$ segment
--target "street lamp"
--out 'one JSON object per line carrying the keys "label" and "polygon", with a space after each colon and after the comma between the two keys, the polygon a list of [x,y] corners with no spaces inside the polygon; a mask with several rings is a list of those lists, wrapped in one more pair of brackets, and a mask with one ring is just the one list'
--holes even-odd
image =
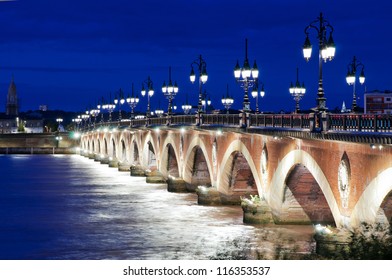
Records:
{"label": "street lamp", "polygon": [[[320,16],[314,21],[309,24],[305,29],[306,38],[303,47],[303,55],[307,62],[311,58],[312,46],[309,39],[309,31],[311,28],[317,31],[317,37],[319,40],[319,77],[317,99],[317,106],[314,110],[318,112],[320,111],[322,112],[327,110],[326,105],[326,99],[324,95],[323,83],[322,72],[322,63],[328,60],[332,60],[335,55],[336,48],[332,37],[333,29],[329,22],[324,19],[322,13],[320,13]],[[329,29],[329,37],[327,42],[327,29]],[[318,23],[318,26],[314,25]]]}
{"label": "street lamp", "polygon": [[110,96],[109,103],[108,103],[104,105],[103,104],[103,109],[108,110],[109,114],[109,118],[108,121],[111,122],[112,120],[112,115],[111,115],[116,106],[116,105],[111,103],[111,93]]}
{"label": "street lamp", "polygon": [[188,95],[186,95],[186,103],[182,105],[182,109],[186,115],[187,114],[188,114],[192,108],[192,104],[191,106],[188,102]]}
{"label": "street lamp", "polygon": [[227,85],[226,97],[224,96],[223,96],[221,101],[226,110],[226,114],[229,114],[229,109],[232,105],[234,101],[234,99],[230,96],[229,95],[229,86]]}
{"label": "street lamp", "polygon": [[202,107],[204,108],[202,112],[207,113],[207,109],[210,107],[211,103],[211,98],[210,100],[209,96],[207,100],[207,94],[206,90],[205,90],[202,96],[203,96],[202,99]]}
{"label": "street lamp", "polygon": [[89,114],[93,117],[94,117],[93,123],[93,127],[95,127],[96,122],[96,118],[97,116],[100,112],[100,110],[98,109],[94,109],[90,110]]}
{"label": "street lamp", "polygon": [[250,105],[248,93],[249,88],[253,87],[257,83],[259,74],[259,71],[255,60],[252,68],[250,68],[250,66],[248,58],[248,42],[246,38],[245,43],[245,58],[244,63],[242,69],[239,65],[238,59],[234,70],[234,75],[238,83],[244,88],[243,111],[244,112],[250,112]]}
{"label": "street lamp", "polygon": [[198,114],[200,115],[202,112],[202,84],[206,83],[208,79],[208,76],[206,68],[206,63],[200,54],[200,56],[196,60],[191,63],[191,67],[190,80],[193,84],[194,83],[196,79],[196,75],[194,69],[194,67],[196,67],[198,71],[199,77],[199,86],[198,107]]}
{"label": "street lamp", "polygon": [[178,93],[179,88],[178,90],[177,82],[174,82],[174,86],[171,79],[171,67],[169,67],[169,81],[167,87],[165,82],[163,83],[162,90],[163,94],[168,98],[168,115],[169,117],[172,113],[172,101],[177,93]]}
{"label": "street lamp", "polygon": [[79,125],[82,120],[79,115],[78,117],[77,115],[77,118],[72,119],[72,122],[76,123],[76,131],[79,131]]}
{"label": "street lamp", "polygon": [[132,82],[132,87],[131,98],[128,93],[128,96],[126,100],[128,104],[131,108],[131,119],[133,119],[134,115],[134,109],[137,105],[139,101],[139,98],[137,94],[135,98],[134,95],[134,85]]}
{"label": "street lamp", "polygon": [[[258,98],[259,94],[258,87],[259,87],[259,83],[257,82],[253,87],[252,91],[251,93],[253,98],[256,98],[256,109],[255,113],[258,114],[259,112]],[[262,86],[260,92],[260,96],[263,97],[264,97],[265,94],[264,85],[265,84],[261,83]]]}
{"label": "street lamp", "polygon": [[357,111],[356,92],[355,90],[356,80],[357,67],[361,67],[361,72],[359,76],[359,81],[361,85],[363,85],[365,81],[364,69],[364,65],[359,61],[357,60],[355,56],[354,56],[352,61],[348,66],[348,72],[346,77],[346,81],[348,85],[353,85],[353,95],[352,108],[352,112],[356,112]]}
{"label": "street lamp", "polygon": [[303,82],[301,87],[299,80],[299,70],[297,67],[297,79],[294,87],[292,81],[289,89],[289,92],[292,96],[294,99],[296,103],[295,112],[296,114],[299,113],[300,108],[299,106],[299,102],[302,98],[306,92],[306,89]]}
{"label": "street lamp", "polygon": [[58,124],[58,132],[60,129],[60,125],[62,121],[63,123],[63,119],[61,118],[57,118],[56,121]]}
{"label": "street lamp", "polygon": [[[144,81],[142,83],[142,88],[141,93],[143,97],[147,94],[148,102],[147,106],[147,110],[146,115],[148,119],[151,115],[150,106],[150,98],[154,95],[153,82],[150,78],[150,76],[148,76],[148,78]],[[144,86],[145,84],[147,88],[147,91]]]}
{"label": "street lamp", "polygon": [[104,103],[104,99],[102,96],[101,101],[101,103],[98,103],[97,108],[100,113],[101,111],[101,116],[100,123],[102,124],[104,121],[104,115],[103,111],[104,109],[103,107]]}
{"label": "street lamp", "polygon": [[118,120],[120,123],[122,118],[121,109],[121,104],[122,106],[125,102],[125,99],[124,98],[122,89],[120,88],[119,92],[119,96],[117,98],[117,94],[114,100],[114,104],[117,105],[118,103],[119,107],[118,105],[119,111],[119,115]]}

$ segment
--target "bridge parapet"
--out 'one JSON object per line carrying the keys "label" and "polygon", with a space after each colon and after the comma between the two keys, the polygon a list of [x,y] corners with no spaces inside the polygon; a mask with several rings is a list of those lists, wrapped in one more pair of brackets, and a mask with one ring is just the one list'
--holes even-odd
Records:
{"label": "bridge parapet", "polygon": [[83,129],[88,130],[100,127],[147,127],[160,126],[164,127],[177,126],[196,126],[207,129],[216,128],[241,130],[245,132],[262,133],[310,139],[332,140],[362,143],[370,143],[391,144],[392,130],[392,115],[350,114],[327,114],[320,116],[313,114],[247,114],[245,118],[241,113],[239,114],[202,114],[200,120],[194,115],[176,115],[141,119],[123,120],[120,122],[109,122],[92,125]]}

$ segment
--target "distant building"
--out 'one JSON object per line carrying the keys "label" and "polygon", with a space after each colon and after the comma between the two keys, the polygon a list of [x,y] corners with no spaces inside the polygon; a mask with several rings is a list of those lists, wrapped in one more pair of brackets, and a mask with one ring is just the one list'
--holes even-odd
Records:
{"label": "distant building", "polygon": [[23,114],[19,114],[19,108],[18,97],[15,83],[14,82],[14,77],[12,77],[7,96],[6,109],[5,114],[0,112],[0,134],[15,133],[43,133],[43,119],[35,117],[28,117],[22,113]]}
{"label": "distant building", "polygon": [[345,102],[343,100],[341,111],[341,113],[347,113],[351,112],[351,110],[346,108]]}
{"label": "distant building", "polygon": [[16,84],[15,86],[13,75],[11,81],[11,82],[8,90],[6,106],[6,115],[9,116],[18,116],[19,110],[18,100],[16,88]]}
{"label": "distant building", "polygon": [[48,110],[48,106],[46,105],[40,105],[39,107],[39,111],[47,111]]}
{"label": "distant building", "polygon": [[392,91],[388,91],[388,90],[383,92],[376,90],[377,91],[368,92],[364,94],[364,112],[367,114],[392,114]]}

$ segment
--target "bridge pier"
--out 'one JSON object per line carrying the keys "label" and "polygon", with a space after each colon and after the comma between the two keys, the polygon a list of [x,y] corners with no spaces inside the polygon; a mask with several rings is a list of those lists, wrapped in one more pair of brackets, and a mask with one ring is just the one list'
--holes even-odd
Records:
{"label": "bridge pier", "polygon": [[243,222],[249,224],[274,224],[274,221],[271,209],[270,207],[265,200],[257,198],[253,200],[253,196],[252,199],[248,199],[244,198],[241,199],[241,206],[243,210]]}
{"label": "bridge pier", "polygon": [[316,241],[316,253],[321,256],[329,257],[342,258],[342,254],[349,252],[349,244],[351,241],[351,233],[347,230],[343,230],[331,229],[317,225],[316,230],[314,237]]}
{"label": "bridge pier", "polygon": [[196,189],[196,193],[198,196],[198,204],[201,205],[220,205],[222,204],[219,191],[215,188],[214,187],[198,186]]}
{"label": "bridge pier", "polygon": [[103,156],[105,157],[101,157],[100,163],[103,164],[109,164],[109,160],[110,162],[109,157],[105,156],[107,157]]}
{"label": "bridge pier", "polygon": [[130,169],[131,167],[130,163],[126,162],[118,162],[118,171],[123,172],[130,172]]}
{"label": "bridge pier", "polygon": [[130,168],[130,174],[131,176],[140,177],[146,177],[144,168],[140,165],[132,165]]}
{"label": "bridge pier", "polygon": [[145,172],[146,178],[146,182],[149,183],[167,183],[167,182],[163,175],[160,171],[156,170],[152,171],[147,171]]}
{"label": "bridge pier", "polygon": [[116,168],[118,168],[119,163],[117,159],[115,158],[111,159],[109,159],[109,167]]}
{"label": "bridge pier", "polygon": [[188,192],[187,185],[185,181],[182,178],[178,177],[169,176],[167,181],[168,187],[168,191],[171,192]]}

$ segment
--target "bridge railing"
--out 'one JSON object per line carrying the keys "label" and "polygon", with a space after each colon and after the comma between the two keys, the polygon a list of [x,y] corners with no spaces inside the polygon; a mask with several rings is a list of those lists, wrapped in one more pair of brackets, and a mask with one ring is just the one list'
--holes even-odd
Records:
{"label": "bridge railing", "polygon": [[[242,113],[237,114],[202,114],[200,119],[195,115],[178,115],[148,118],[117,121],[102,123],[98,123],[88,126],[81,126],[81,130],[87,130],[105,126],[118,127],[123,127],[128,126],[135,127],[156,126],[187,125],[210,126],[212,125],[234,127],[243,127],[245,122]],[[344,131],[367,132],[383,132],[392,133],[392,115],[382,114],[378,115],[370,114],[337,114],[327,113],[325,119],[326,126],[324,131]],[[246,123],[248,127],[257,128],[277,128],[307,130],[312,130],[312,121],[314,124],[313,114],[247,114]]]}
{"label": "bridge railing", "polygon": [[235,126],[239,126],[240,120],[240,115],[238,114],[203,114],[202,119],[202,125],[220,125]]}
{"label": "bridge railing", "polygon": [[345,114],[328,114],[328,130],[343,131],[359,131],[368,132],[392,132],[391,124],[392,126],[392,116],[383,114],[382,115],[362,114],[355,114],[351,115]]}
{"label": "bridge railing", "polygon": [[310,124],[309,118],[309,114],[281,114],[277,115],[271,114],[250,114],[250,122],[249,126],[254,127],[272,127],[293,128],[308,129]]}

